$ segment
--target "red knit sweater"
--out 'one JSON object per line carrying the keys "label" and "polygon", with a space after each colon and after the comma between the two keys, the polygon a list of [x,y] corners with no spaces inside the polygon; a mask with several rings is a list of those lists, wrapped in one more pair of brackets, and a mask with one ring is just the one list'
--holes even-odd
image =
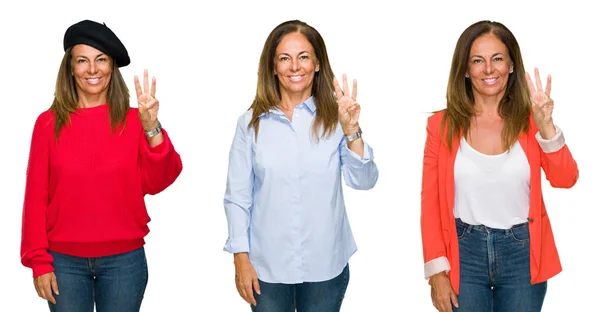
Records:
{"label": "red knit sweater", "polygon": [[182,171],[181,157],[175,150],[165,130],[163,130],[164,142],[153,148],[148,143],[139,120],[137,109],[133,108],[127,114],[125,127],[111,131],[107,104],[95,107],[82,109],[70,115],[70,125],[64,126],[57,142],[54,133],[54,114],[50,110],[39,115],[33,130],[27,173],[22,225],[21,260],[24,266],[32,268],[34,277],[51,272],[53,259],[48,250],[81,257],[93,257],[106,256],[131,251],[144,245],[144,237],[149,231],[147,224],[150,220],[143,200],[146,194],[157,194],[173,183]]}

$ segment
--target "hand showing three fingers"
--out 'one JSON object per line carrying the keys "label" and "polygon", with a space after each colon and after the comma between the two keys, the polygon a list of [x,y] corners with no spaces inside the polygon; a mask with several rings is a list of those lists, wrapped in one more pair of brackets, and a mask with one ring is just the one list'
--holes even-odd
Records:
{"label": "hand showing three fingers", "polygon": [[343,73],[343,91],[340,87],[339,83],[335,77],[334,80],[335,95],[338,103],[338,119],[345,135],[349,135],[358,132],[359,127],[358,122],[360,111],[360,105],[356,102],[357,92],[357,81],[354,79],[352,90],[350,91],[346,75]]}
{"label": "hand showing three fingers", "polygon": [[555,128],[552,117],[554,102],[550,96],[551,88],[551,76],[548,75],[546,87],[545,89],[543,88],[538,68],[535,68],[534,73],[536,82],[535,87],[530,75],[527,72],[526,77],[527,85],[530,92],[530,96],[532,108],[532,115],[537,128],[542,136],[546,139],[552,138],[555,133]]}
{"label": "hand showing three fingers", "polygon": [[148,70],[144,70],[143,83],[143,90],[140,84],[137,74],[134,78],[135,87],[137,96],[138,106],[138,115],[144,129],[145,130],[152,130],[158,126],[158,121],[157,117],[159,106],[159,101],[155,98],[156,86],[156,78],[152,77],[152,84],[150,89],[148,78]]}

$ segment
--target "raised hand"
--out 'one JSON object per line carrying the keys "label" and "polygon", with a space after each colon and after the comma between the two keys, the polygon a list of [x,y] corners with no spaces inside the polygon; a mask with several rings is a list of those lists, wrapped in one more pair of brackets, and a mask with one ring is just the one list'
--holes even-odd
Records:
{"label": "raised hand", "polygon": [[[537,127],[543,136],[546,129],[549,132],[554,132],[554,126],[552,116],[554,101],[550,98],[551,86],[551,76],[548,75],[546,87],[544,90],[543,88],[538,68],[535,68],[535,80],[536,78],[535,87],[530,75],[526,72],[526,79],[528,88],[529,88],[532,107],[532,115]],[[552,137],[553,133],[548,136]]]}
{"label": "raised hand", "polygon": [[356,102],[357,92],[357,81],[353,80],[353,87],[351,93],[348,84],[346,74],[343,74],[343,91],[340,87],[339,83],[335,77],[334,80],[335,95],[338,103],[338,119],[342,127],[344,134],[347,135],[357,133],[359,128],[358,121],[360,113],[360,105]]}
{"label": "raised hand", "polygon": [[139,79],[137,75],[134,78],[135,87],[137,96],[138,106],[138,115],[144,129],[145,130],[152,130],[158,126],[158,121],[157,117],[159,106],[159,101],[155,98],[156,86],[156,78],[152,77],[152,83],[151,88],[149,87],[148,74],[147,68],[144,72],[143,82],[144,88],[141,87]]}

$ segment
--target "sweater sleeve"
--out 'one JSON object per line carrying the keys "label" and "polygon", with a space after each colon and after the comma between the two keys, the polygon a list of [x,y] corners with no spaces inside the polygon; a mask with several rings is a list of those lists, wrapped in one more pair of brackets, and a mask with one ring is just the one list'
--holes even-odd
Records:
{"label": "sweater sleeve", "polygon": [[22,220],[22,234],[20,254],[21,254],[21,261],[23,265],[32,269],[34,278],[53,271],[53,258],[48,252],[48,242],[46,230],[46,212],[49,202],[49,146],[51,138],[54,132],[53,125],[49,117],[50,113],[44,113],[37,118],[34,128],[31,141],[30,150],[26,174],[26,181]]}
{"label": "sweater sleeve", "polygon": [[173,183],[182,171],[182,162],[180,156],[176,151],[166,131],[163,128],[162,132],[165,140],[160,144],[154,147],[150,146],[146,138],[143,134],[140,137],[140,160],[142,176],[142,187],[144,194],[154,195],[164,190]]}

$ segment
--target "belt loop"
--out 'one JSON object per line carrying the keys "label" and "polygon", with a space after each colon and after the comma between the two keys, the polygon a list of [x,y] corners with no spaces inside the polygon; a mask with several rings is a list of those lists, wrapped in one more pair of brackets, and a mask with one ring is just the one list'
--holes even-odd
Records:
{"label": "belt loop", "polygon": [[531,218],[527,218],[527,220],[529,223],[533,223],[534,220]]}
{"label": "belt loop", "polygon": [[467,230],[467,233],[471,233],[471,231],[473,227],[473,225],[469,224],[467,226],[466,232]]}

